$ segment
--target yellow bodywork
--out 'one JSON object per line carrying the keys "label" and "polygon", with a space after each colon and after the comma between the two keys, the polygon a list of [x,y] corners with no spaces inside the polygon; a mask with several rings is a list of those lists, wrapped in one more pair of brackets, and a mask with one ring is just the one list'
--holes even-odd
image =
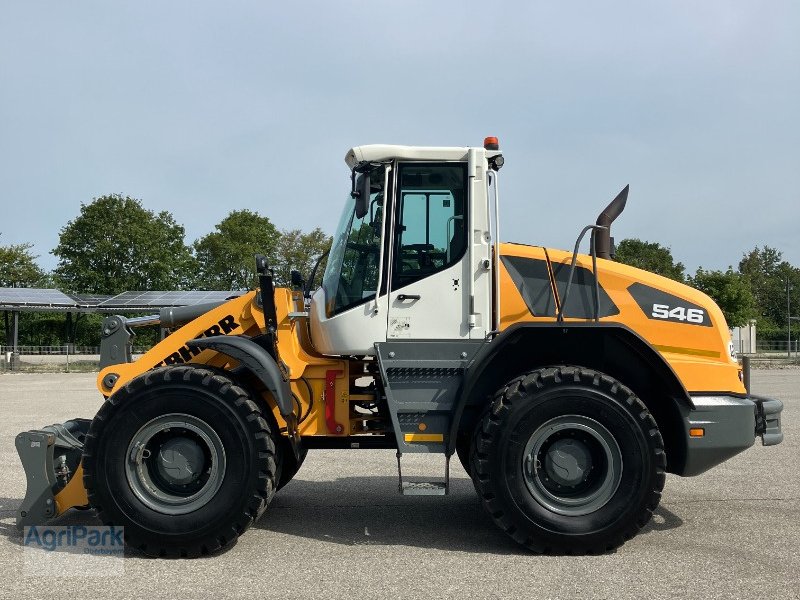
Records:
{"label": "yellow bodywork", "polygon": [[[289,313],[303,310],[302,297],[294,295],[289,289],[275,289],[275,300],[278,324],[279,354],[289,373],[291,390],[304,413],[308,410],[310,401],[309,389],[303,381],[308,382],[314,397],[314,405],[307,418],[299,426],[300,436],[328,435],[325,414],[325,404],[333,402],[335,422],[346,425],[340,436],[356,432],[359,421],[351,418],[350,409],[348,362],[324,357],[314,352],[308,340],[306,319],[291,319]],[[256,292],[250,292],[225,303],[181,327],[133,362],[113,365],[102,369],[97,378],[97,387],[106,398],[137,376],[159,366],[186,362],[187,342],[197,338],[225,333],[218,323],[231,318],[236,326],[228,334],[256,336],[265,330],[264,314],[256,301]],[[80,464],[70,482],[55,496],[56,514],[61,514],[70,507],[86,505],[88,500],[82,481],[82,468]],[[233,368],[238,364],[228,357],[213,350],[205,350],[189,358],[193,364],[203,364],[222,369]],[[286,425],[274,402],[269,402],[280,429]],[[328,371],[336,372],[334,390],[325,390]],[[104,380],[109,373],[118,376],[112,389],[104,386]]]}
{"label": "yellow bodywork", "polygon": [[55,503],[55,514],[60,515],[68,509],[72,507],[81,506],[85,506],[89,503],[86,490],[83,484],[83,468],[81,463],[76,468],[72,477],[64,488],[59,491],[54,497]]}
{"label": "yellow bodywork", "polygon": [[[302,297],[283,287],[274,290],[278,325],[279,355],[289,374],[291,390],[305,414],[310,402],[309,385],[313,394],[315,408],[301,424],[299,431],[302,436],[327,434],[324,406],[321,401],[335,403],[335,420],[340,423],[349,423],[349,366],[347,361],[324,357],[316,353],[308,342],[306,318],[291,318],[289,313],[303,311]],[[263,312],[256,302],[256,292],[249,292],[202,315],[174,332],[134,362],[109,366],[100,372],[97,379],[98,388],[106,397],[135,377],[153,368],[167,364],[179,364],[185,362],[186,343],[197,338],[225,333],[214,328],[219,322],[231,317],[236,325],[228,334],[255,336],[261,334],[266,328]],[[189,358],[192,364],[203,364],[227,370],[238,364],[225,355],[209,349]],[[328,371],[337,371],[334,390],[324,390]],[[103,383],[105,376],[112,373],[118,376],[113,388],[106,388]],[[280,427],[285,427],[285,423],[273,401],[270,401],[274,415]]]}
{"label": "yellow bodywork", "polygon": [[[740,377],[741,367],[731,353],[729,328],[721,311],[711,298],[696,289],[664,277],[609,260],[597,259],[598,282],[621,312],[617,315],[600,318],[601,322],[615,322],[623,324],[634,331],[658,351],[671,366],[689,393],[702,391],[746,393]],[[657,320],[648,317],[630,294],[628,287],[635,283],[640,283],[681,298],[706,310],[711,321],[711,327]],[[555,317],[537,317],[532,315],[506,268],[501,263],[500,284],[501,330],[519,322],[553,322]],[[564,264],[567,270],[572,260],[572,252],[513,244],[501,244],[501,256],[515,256],[542,260],[552,264]],[[592,270],[592,260],[590,255],[578,255],[576,265]],[[583,321],[587,319],[564,318],[565,321]]]}
{"label": "yellow bodywork", "polygon": [[[690,287],[663,277],[608,260],[598,259],[599,283],[621,312],[613,316],[600,318],[604,322],[620,322],[636,332],[661,353],[690,392],[705,391],[745,393],[739,375],[740,367],[730,353],[728,329],[721,311],[708,296]],[[311,402],[309,386],[314,398],[311,412],[299,427],[301,436],[328,435],[344,435],[357,433],[357,418],[352,418],[350,407],[350,364],[348,360],[327,357],[317,354],[310,343],[306,317],[294,318],[289,314],[303,310],[302,296],[279,287],[275,292],[278,329],[278,355],[288,371],[292,392],[305,414]],[[98,374],[97,385],[103,395],[108,396],[135,377],[158,366],[188,362],[227,369],[237,366],[234,360],[213,350],[205,350],[194,356],[186,356],[186,343],[193,339],[221,334],[257,336],[265,330],[264,314],[256,301],[256,292],[250,292],[213,309],[177,330],[134,362],[106,367]],[[626,288],[637,282],[662,290],[705,308],[712,322],[709,328],[648,318]],[[500,265],[501,331],[518,322],[555,321],[555,316],[533,316],[505,267]],[[539,259],[568,266],[573,254],[564,251],[503,243],[500,255]],[[338,432],[328,430],[324,406],[334,403],[333,417],[336,422],[349,425]],[[579,255],[577,265],[592,270],[591,256]],[[118,375],[113,388],[106,388],[102,382],[111,373]],[[326,390],[326,378],[335,372],[335,389]],[[218,324],[227,321],[236,325],[228,332],[220,331]],[[276,419],[281,427],[286,424],[271,401]],[[567,317],[565,321],[586,321]]]}
{"label": "yellow bodywork", "polygon": [[[658,351],[670,365],[690,393],[706,391],[744,393],[739,364],[731,355],[729,331],[723,315],[712,299],[697,290],[663,277],[608,260],[597,259],[598,282],[619,310],[619,314],[601,318],[602,322],[618,322],[632,329]],[[363,418],[352,410],[351,403],[370,399],[350,395],[351,381],[363,373],[350,373],[350,361],[321,356],[311,346],[306,317],[293,318],[290,313],[303,311],[302,295],[280,287],[275,293],[278,328],[278,353],[288,372],[291,390],[303,413],[309,415],[299,426],[300,436],[341,436],[362,433]],[[187,342],[199,337],[222,334],[257,336],[265,330],[264,314],[256,301],[256,292],[250,292],[209,311],[174,332],[134,362],[109,366],[100,372],[97,379],[98,388],[106,398],[136,376],[161,365],[189,362],[227,369],[236,367],[235,361],[213,350],[205,350],[194,356],[188,354]],[[711,321],[711,327],[701,327],[649,318],[628,291],[629,285],[639,282],[705,308]],[[534,316],[506,268],[500,263],[500,331],[520,322],[554,322],[555,316]],[[547,262],[552,296],[558,299],[553,277],[553,265],[564,264],[568,270],[573,254],[564,251],[512,244],[501,244],[501,255],[541,260]],[[72,507],[88,504],[79,466],[74,478],[55,496],[57,515]],[[406,435],[406,441],[440,441],[442,434],[415,433]],[[593,271],[591,257],[579,254],[576,265]],[[268,398],[278,427],[285,427],[285,423],[273,401]],[[105,387],[103,381],[109,373],[118,375],[113,388]],[[331,421],[342,425],[340,432],[329,429]],[[565,321],[586,321],[586,319],[565,318]],[[333,381],[333,389],[325,389]],[[230,331],[224,331],[223,322]]]}

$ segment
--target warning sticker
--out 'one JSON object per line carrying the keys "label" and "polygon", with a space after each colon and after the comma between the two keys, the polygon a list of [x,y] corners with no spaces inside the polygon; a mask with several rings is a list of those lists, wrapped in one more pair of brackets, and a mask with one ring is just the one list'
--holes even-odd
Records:
{"label": "warning sticker", "polygon": [[389,337],[400,338],[407,338],[411,337],[410,329],[411,325],[411,317],[391,317],[389,323]]}

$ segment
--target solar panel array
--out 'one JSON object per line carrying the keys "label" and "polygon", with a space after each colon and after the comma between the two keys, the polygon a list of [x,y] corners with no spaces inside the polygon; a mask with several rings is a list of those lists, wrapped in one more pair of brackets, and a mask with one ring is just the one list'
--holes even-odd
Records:
{"label": "solar panel array", "polygon": [[73,298],[79,306],[86,307],[94,307],[107,300],[111,299],[113,295],[80,294],[69,294],[69,296]]}
{"label": "solar panel array", "polygon": [[0,288],[0,306],[29,306],[60,307],[67,308],[75,305],[75,300],[58,290],[52,289],[30,288]]}
{"label": "solar panel array", "polygon": [[0,310],[55,311],[66,311],[70,310],[110,312],[115,311],[131,311],[155,309],[165,307],[187,306],[221,301],[242,295],[244,291],[128,291],[114,296],[90,294],[78,294],[68,295],[54,289],[24,288],[0,288]]}
{"label": "solar panel array", "polygon": [[146,291],[140,292],[129,290],[100,303],[97,307],[102,309],[111,308],[118,308],[122,310],[137,308],[187,306],[221,301],[241,295],[245,292],[237,291]]}

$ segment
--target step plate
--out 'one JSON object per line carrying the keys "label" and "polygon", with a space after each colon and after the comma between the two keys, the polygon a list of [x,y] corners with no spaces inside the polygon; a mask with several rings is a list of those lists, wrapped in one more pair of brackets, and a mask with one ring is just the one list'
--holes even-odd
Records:
{"label": "step plate", "polygon": [[416,496],[423,496],[446,495],[447,489],[446,483],[442,481],[443,482],[402,482],[401,492],[403,495]]}

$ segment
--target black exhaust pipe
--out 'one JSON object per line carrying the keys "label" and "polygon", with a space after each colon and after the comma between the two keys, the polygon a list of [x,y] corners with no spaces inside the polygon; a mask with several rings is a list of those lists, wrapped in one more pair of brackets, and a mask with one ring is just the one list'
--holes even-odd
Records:
{"label": "black exhaust pipe", "polygon": [[596,221],[596,225],[605,227],[605,229],[594,230],[593,237],[596,255],[599,258],[610,259],[614,257],[614,252],[613,239],[610,234],[611,225],[614,221],[623,211],[626,205],[630,185],[626,185],[620,192],[599,215]]}

